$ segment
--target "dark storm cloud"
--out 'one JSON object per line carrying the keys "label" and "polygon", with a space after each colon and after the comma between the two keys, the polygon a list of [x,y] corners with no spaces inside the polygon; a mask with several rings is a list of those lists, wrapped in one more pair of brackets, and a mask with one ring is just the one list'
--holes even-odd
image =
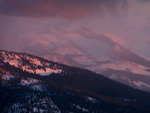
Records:
{"label": "dark storm cloud", "polygon": [[112,13],[117,11],[119,5],[119,8],[124,9],[127,7],[127,1],[125,0],[0,0],[0,12],[1,14],[17,16],[21,16],[36,17],[53,17],[60,16],[68,18],[79,18],[83,16],[100,13],[105,9],[110,12]]}

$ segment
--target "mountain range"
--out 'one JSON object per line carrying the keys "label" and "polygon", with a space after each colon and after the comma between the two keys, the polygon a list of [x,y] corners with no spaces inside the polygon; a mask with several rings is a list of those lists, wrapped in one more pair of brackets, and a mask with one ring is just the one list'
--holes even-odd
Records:
{"label": "mountain range", "polygon": [[[97,73],[102,74],[107,77],[132,87],[147,91],[150,91],[150,60],[141,56],[123,46],[125,42],[118,37],[108,34],[104,33],[100,33],[86,27],[81,29],[78,28],[73,30],[67,26],[62,28],[54,26],[50,29],[46,29],[37,35],[31,34],[33,35],[15,35],[11,34],[11,35],[2,36],[0,48],[7,50],[19,52],[24,52],[38,56],[46,59],[51,61],[58,62],[72,66],[84,68],[93,71]],[[17,47],[16,45],[17,42]]]}
{"label": "mountain range", "polygon": [[[44,113],[86,113],[84,112],[91,113],[150,113],[150,93],[133,88],[110,79],[100,74],[91,71],[86,69],[74,67],[51,61],[32,55],[25,53],[10,52],[2,50],[0,52],[0,112],[3,113],[39,113],[37,112]],[[144,65],[149,65],[148,63]]]}

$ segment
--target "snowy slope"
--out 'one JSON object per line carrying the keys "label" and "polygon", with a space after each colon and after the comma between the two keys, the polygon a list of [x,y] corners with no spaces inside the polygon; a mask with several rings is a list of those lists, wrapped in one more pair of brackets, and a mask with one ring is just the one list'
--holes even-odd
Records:
{"label": "snowy slope", "polygon": [[19,54],[11,53],[11,52],[9,53],[5,51],[0,51],[0,56],[1,60],[5,61],[4,62],[9,64],[10,65],[14,66],[23,70],[23,71],[27,71],[27,72],[39,74],[43,76],[46,76],[51,74],[52,73],[62,73],[60,72],[63,70],[59,69],[54,68],[56,67],[50,68],[50,63],[47,63],[49,62],[39,60],[37,57],[32,57],[26,54]]}

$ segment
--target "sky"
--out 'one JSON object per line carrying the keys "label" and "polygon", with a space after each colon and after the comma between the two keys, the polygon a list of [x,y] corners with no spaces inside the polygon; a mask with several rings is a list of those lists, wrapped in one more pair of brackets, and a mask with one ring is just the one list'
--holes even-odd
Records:
{"label": "sky", "polygon": [[[29,44],[33,45],[36,44],[38,39],[46,38],[52,36],[53,42],[59,37],[67,37],[67,33],[71,34],[71,33],[77,37],[82,31],[86,30],[90,32],[93,31],[108,36],[130,50],[135,52],[140,55],[145,57],[150,58],[150,51],[149,53],[150,45],[150,12],[149,14],[150,8],[150,0],[0,0],[0,49],[12,50],[12,48],[15,50],[22,51],[26,49]],[[40,42],[42,43],[47,44],[47,42]],[[61,43],[64,41],[60,39]],[[79,36],[77,40],[80,40]],[[92,35],[90,38],[92,39]],[[58,39],[56,43],[58,43]],[[92,47],[92,43],[90,46]]]}

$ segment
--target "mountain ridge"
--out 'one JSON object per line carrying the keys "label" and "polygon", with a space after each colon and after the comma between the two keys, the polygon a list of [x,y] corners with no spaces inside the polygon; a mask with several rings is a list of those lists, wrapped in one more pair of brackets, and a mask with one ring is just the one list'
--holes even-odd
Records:
{"label": "mountain ridge", "polygon": [[[46,93],[50,93],[51,90],[58,92],[62,92],[63,93],[58,93],[56,98],[54,94],[51,98],[56,101],[54,102],[62,111],[65,110],[69,109],[66,105],[65,109],[62,105],[65,104],[65,100],[62,101],[63,104],[59,104],[59,99],[57,100],[59,97],[61,101],[64,95],[73,94],[76,98],[78,97],[83,98],[84,96],[88,96],[92,98],[94,98],[98,101],[100,101],[104,107],[100,107],[98,103],[99,108],[87,106],[89,111],[94,111],[95,108],[99,111],[107,112],[111,112],[112,108],[110,109],[110,106],[115,106],[117,107],[113,108],[116,113],[119,113],[118,108],[122,109],[121,111],[126,113],[123,109],[127,110],[128,108],[131,113],[134,111],[138,113],[138,111],[144,111],[148,113],[149,109],[144,106],[149,106],[147,101],[150,100],[150,96],[149,95],[150,93],[131,88],[118,82],[108,79],[108,78],[93,72],[89,71],[90,70],[80,68],[72,67],[57,63],[49,61],[46,60],[38,57],[26,54],[30,59],[23,60],[23,56],[22,59],[23,62],[19,62],[28,65],[28,67],[33,66],[33,70],[37,68],[42,69],[47,68],[56,69],[60,69],[63,71],[60,73],[51,73],[44,76],[37,73],[32,73],[22,69],[19,67],[14,67],[17,65],[10,65],[9,62],[3,62],[4,59],[2,57],[3,54],[0,53],[0,58],[1,66],[0,64],[1,80],[1,86],[6,87],[8,83],[9,85],[7,86],[15,85],[18,87],[28,87],[36,91],[40,91],[45,94]],[[20,53],[2,51],[5,52],[10,62],[13,59],[11,54],[17,55],[20,56],[24,54]],[[30,63],[31,59],[39,59],[40,63],[39,62],[35,65],[32,61],[33,64]],[[37,67],[41,64],[46,64],[42,66],[44,67]],[[81,110],[79,110],[80,106],[76,106],[78,110],[84,112]],[[48,63],[50,67],[47,67],[46,63]],[[69,103],[73,101],[69,100],[68,99],[68,103]],[[109,109],[108,110],[104,109],[105,107]],[[70,99],[73,97],[69,95]],[[1,72],[3,68],[4,72]],[[145,103],[139,103],[143,101]],[[85,103],[86,103],[84,99],[83,101]],[[82,103],[81,105],[86,105]],[[5,73],[5,72],[9,72],[10,73]],[[73,102],[72,107],[74,106]],[[59,95],[63,95],[62,97]],[[105,102],[106,106],[104,106]],[[27,62],[29,63],[24,63]]]}

